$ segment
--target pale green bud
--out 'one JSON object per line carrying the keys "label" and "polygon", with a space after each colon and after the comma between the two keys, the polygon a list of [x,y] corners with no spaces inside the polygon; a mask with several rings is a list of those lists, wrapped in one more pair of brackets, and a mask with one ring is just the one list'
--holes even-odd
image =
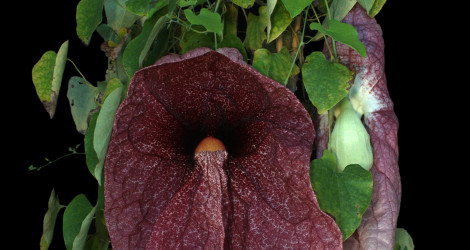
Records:
{"label": "pale green bud", "polygon": [[361,115],[355,111],[347,97],[346,97],[335,110],[335,114],[337,117],[329,142],[330,149],[333,154],[335,154],[337,161],[337,171],[342,172],[345,167],[351,164],[360,164],[365,170],[370,170],[373,164],[373,154],[369,135],[364,126],[361,120]]}

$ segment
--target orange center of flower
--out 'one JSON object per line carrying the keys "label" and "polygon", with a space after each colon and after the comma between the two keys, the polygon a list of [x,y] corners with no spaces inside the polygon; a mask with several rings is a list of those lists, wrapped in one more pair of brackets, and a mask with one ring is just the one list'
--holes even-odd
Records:
{"label": "orange center of flower", "polygon": [[225,150],[225,147],[223,143],[218,139],[211,136],[208,136],[202,140],[196,148],[194,154],[204,151],[210,151]]}

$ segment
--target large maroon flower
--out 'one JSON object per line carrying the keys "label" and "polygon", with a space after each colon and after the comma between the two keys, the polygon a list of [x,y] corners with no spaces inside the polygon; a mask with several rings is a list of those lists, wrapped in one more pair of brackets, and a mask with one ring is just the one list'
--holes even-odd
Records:
{"label": "large maroon flower", "polygon": [[235,49],[222,49],[217,52],[199,48],[181,56],[175,55],[164,57],[155,65],[139,71],[135,74],[129,86],[128,96],[118,109],[106,159],[105,172],[105,215],[113,249],[144,249],[203,248],[214,249],[269,248],[334,249],[341,248],[341,234],[333,219],[320,210],[309,180],[309,160],[315,133],[310,117],[295,96],[283,86],[260,74],[243,62],[240,54]]}
{"label": "large maroon flower", "polygon": [[[343,22],[351,24],[357,29],[361,42],[365,45],[367,52],[367,58],[362,57],[350,47],[340,43],[336,44],[337,55],[340,61],[345,64],[356,72],[355,80],[350,92],[351,103],[357,111],[364,115],[364,124],[370,136],[373,152],[374,162],[371,171],[374,183],[371,203],[363,216],[361,224],[355,233],[345,241],[344,249],[393,249],[395,232],[400,205],[401,195],[401,184],[398,163],[398,145],[397,141],[398,121],[393,109],[393,104],[388,92],[384,68],[384,44],[381,28],[374,18],[370,18],[361,5],[357,4],[344,19]],[[316,143],[317,157],[321,156],[328,143],[328,119],[327,115],[320,116]],[[325,55],[328,56],[327,49],[325,45]]]}

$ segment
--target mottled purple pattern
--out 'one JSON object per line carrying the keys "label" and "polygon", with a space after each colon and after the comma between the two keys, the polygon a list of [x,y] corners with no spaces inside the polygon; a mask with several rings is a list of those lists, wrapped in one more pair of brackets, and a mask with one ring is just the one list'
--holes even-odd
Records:
{"label": "mottled purple pattern", "polygon": [[[394,243],[394,235],[400,206],[401,192],[401,186],[398,163],[398,145],[397,140],[398,120],[393,109],[393,104],[389,96],[384,68],[384,43],[381,29],[375,19],[368,17],[365,10],[357,4],[344,19],[343,22],[353,25],[358,31],[360,41],[364,43],[367,51],[367,58],[363,58],[351,48],[343,44],[337,43],[336,48],[339,60],[356,72],[356,78],[350,92],[351,101],[356,110],[364,114],[364,124],[370,135],[374,158],[374,164],[371,170],[374,184],[371,204],[363,216],[362,223],[354,234],[344,244],[344,249],[393,249]],[[328,143],[328,115],[320,115],[317,120],[317,138],[316,143],[317,157],[321,156]],[[329,55],[326,47],[325,55]]]}
{"label": "mottled purple pattern", "polygon": [[[246,64],[236,49],[221,49],[216,52],[205,48],[200,48],[181,55],[166,56],[154,65],[136,72],[130,84],[128,94],[117,112],[112,135],[105,164],[105,215],[113,249],[166,249],[183,248],[234,249],[290,248],[303,249],[341,249],[341,234],[334,220],[319,209],[309,178],[309,161],[315,134],[310,117],[295,96],[285,87],[262,75]],[[208,134],[219,139],[225,144],[226,151],[201,152],[194,155],[194,146]]]}

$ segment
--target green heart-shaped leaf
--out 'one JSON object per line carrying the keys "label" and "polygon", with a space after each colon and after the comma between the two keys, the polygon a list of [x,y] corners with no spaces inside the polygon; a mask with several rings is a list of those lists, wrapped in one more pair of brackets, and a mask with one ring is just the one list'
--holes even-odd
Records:
{"label": "green heart-shaped leaf", "polygon": [[353,79],[352,73],[344,65],[337,63],[328,61],[325,57],[322,52],[316,51],[309,55],[302,67],[302,76],[305,88],[311,102],[318,110],[320,114],[330,109],[343,99],[348,92],[349,83],[348,82]]}
{"label": "green heart-shaped leaf", "polygon": [[209,32],[213,32],[219,35],[222,35],[223,27],[224,27],[219,14],[215,12],[211,12],[211,11],[205,8],[203,8],[198,15],[194,14],[192,10],[188,9],[184,9],[184,13],[189,22],[194,25],[202,25]]}
{"label": "green heart-shaped leaf", "polygon": [[86,236],[94,214],[96,210],[90,203],[83,193],[75,197],[68,205],[64,212],[63,219],[63,234],[64,240],[67,250],[72,249],[82,249],[86,241]]}
{"label": "green heart-shaped leaf", "polygon": [[95,99],[98,93],[98,90],[90,85],[86,84],[84,79],[79,77],[72,77],[69,81],[67,95],[69,102],[72,115],[74,121],[77,129],[80,133],[85,134],[88,127],[88,119],[91,111],[97,108],[96,100]]}
{"label": "green heart-shaped leaf", "polygon": [[265,30],[267,26],[267,6],[260,6],[258,12],[259,10],[259,17],[251,13],[248,14],[247,26],[247,30],[244,42],[244,44],[247,49],[254,50],[261,48],[263,42],[266,38]]}
{"label": "green heart-shaped leaf", "polygon": [[267,42],[270,43],[282,34],[293,20],[289,13],[281,2],[278,2],[269,18],[268,27],[267,32],[269,36]]}
{"label": "green heart-shaped leaf", "polygon": [[357,51],[362,57],[366,58],[366,50],[364,44],[359,40],[358,33],[354,26],[333,19],[329,20],[329,26],[327,30],[319,23],[314,22],[310,24],[310,30],[317,30],[324,34],[329,36],[335,40],[342,43],[347,45]]}
{"label": "green heart-shaped leaf", "polygon": [[310,173],[311,182],[321,209],[334,217],[336,222],[342,233],[344,242],[357,228],[360,224],[364,213],[371,202],[373,182],[371,173],[360,166],[356,164],[349,165],[340,173],[336,171],[336,160],[334,155],[325,149],[322,158],[313,160],[310,165],[311,166]]}
{"label": "green heart-shaped leaf", "polygon": [[32,70],[32,79],[38,96],[51,118],[54,116],[61,84],[67,56],[68,48],[68,40],[61,45],[61,46],[58,52],[50,51],[45,52],[38,62],[34,66]]}
{"label": "green heart-shaped leaf", "polygon": [[[266,49],[260,49],[256,50],[254,55],[253,62],[253,67],[259,71],[262,74],[278,82],[283,84],[289,73],[292,64],[292,60],[290,55],[286,47],[284,47],[277,53],[272,53]],[[291,77],[299,73],[299,69],[297,65],[295,65],[289,77]]]}
{"label": "green heart-shaped leaf", "polygon": [[292,18],[296,17],[297,15],[301,13],[303,9],[310,5],[313,1],[314,0],[282,0],[283,3]]}
{"label": "green heart-shaped leaf", "polygon": [[82,0],[77,4],[76,15],[76,21],[77,25],[76,30],[78,37],[87,45],[89,44],[91,37],[93,33],[101,22],[102,20],[103,0]]}

